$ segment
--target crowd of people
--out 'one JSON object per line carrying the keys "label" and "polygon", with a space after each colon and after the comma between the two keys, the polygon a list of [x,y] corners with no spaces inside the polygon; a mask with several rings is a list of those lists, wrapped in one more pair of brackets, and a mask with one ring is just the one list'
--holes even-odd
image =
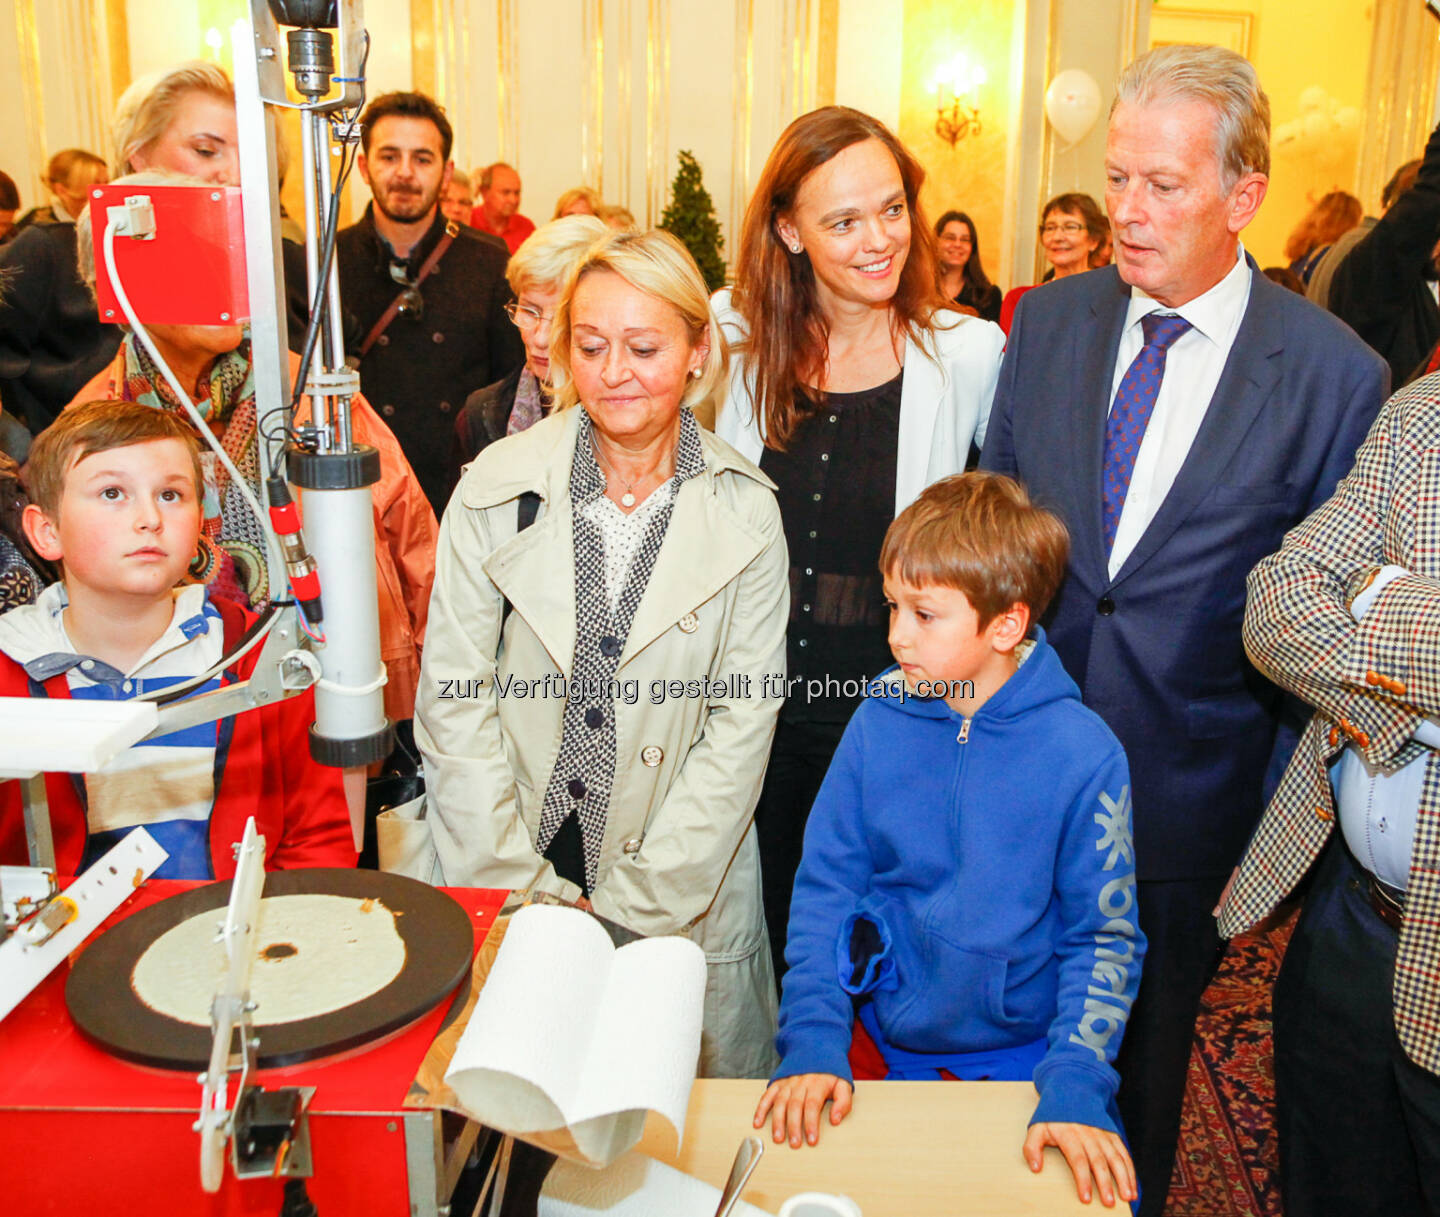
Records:
{"label": "crowd of people", "polygon": [[[1164,1212],[1197,1011],[1224,941],[1305,897],[1274,996],[1280,1176],[1287,1215],[1440,1213],[1440,647],[1435,638],[1440,387],[1440,134],[1389,183],[1379,218],[1338,190],[1320,199],[1285,248],[1290,266],[1261,271],[1240,238],[1266,198],[1270,106],[1249,63],[1218,47],[1170,46],[1142,55],[1122,73],[1108,125],[1104,201],[1064,192],[1040,211],[1044,281],[1004,291],[983,269],[975,224],[961,208],[926,220],[919,160],[881,121],[839,105],[800,116],[776,141],[747,206],[727,286],[712,296],[685,246],[582,187],[564,193],[545,224],[527,219],[514,166],[456,171],[446,113],[423,93],[384,93],[364,109],[357,167],[372,200],[336,242],[346,350],[362,377],[351,426],[382,458],[372,498],[387,715],[413,723],[436,873],[448,884],[544,891],[642,934],[687,934],[708,959],[700,1072],[759,1079],[755,1125],[798,1148],[846,1116],[860,1078],[1033,1079],[1040,1098],[1021,1149],[1034,1170],[1057,1145],[1083,1199]],[[22,217],[0,247],[0,565],[0,694],[131,699],[204,674],[203,691],[249,675],[222,657],[283,589],[267,583],[254,368],[245,326],[112,326],[98,319],[86,190],[109,175],[100,157],[68,149],[47,167],[52,203]],[[237,824],[255,814],[275,866],[354,865],[365,775],[309,760],[310,695],[135,747],[104,773],[47,777],[58,866],[78,873],[129,827],[144,823],[170,853],[162,877],[226,878]],[[237,183],[234,90],[219,68],[194,63],[133,84],[117,106],[113,168],[117,183]],[[285,245],[289,334],[298,348],[308,315],[303,248]],[[13,783],[0,790],[0,857],[24,860],[25,828]],[[192,398],[230,460],[203,450],[163,367]]]}

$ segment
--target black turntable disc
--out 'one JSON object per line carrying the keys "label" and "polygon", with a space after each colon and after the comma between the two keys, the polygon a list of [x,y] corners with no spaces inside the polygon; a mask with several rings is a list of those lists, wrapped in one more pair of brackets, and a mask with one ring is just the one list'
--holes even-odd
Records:
{"label": "black turntable disc", "polygon": [[[348,1050],[406,1026],[437,1006],[470,970],[475,934],[466,912],[452,897],[426,884],[384,871],[316,868],[266,873],[264,897],[313,894],[378,899],[395,914],[395,927],[405,947],[405,964],[390,983],[351,1005],[313,1017],[259,1027],[258,1068],[283,1067]],[[210,1030],[157,1012],[140,999],[131,983],[134,969],[147,948],[170,929],[205,911],[223,909],[229,901],[231,883],[225,880],[187,891],[136,912],[94,941],[75,961],[66,988],[66,1002],[77,1027],[109,1052],[143,1065],[189,1070],[207,1067],[213,1038]]]}

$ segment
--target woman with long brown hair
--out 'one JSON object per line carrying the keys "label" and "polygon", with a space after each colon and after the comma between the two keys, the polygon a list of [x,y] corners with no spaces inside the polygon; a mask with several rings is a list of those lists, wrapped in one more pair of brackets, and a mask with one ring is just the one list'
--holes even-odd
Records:
{"label": "woman with long brown hair", "polygon": [[882,123],[853,109],[831,105],[798,118],[780,135],[746,211],[733,288],[716,294],[712,305],[734,353],[728,394],[716,430],[776,482],[789,553],[791,601],[787,647],[790,684],[757,813],[768,928],[779,973],[806,816],[846,724],[861,697],[861,682],[892,666],[878,560],[886,527],[930,482],[963,469],[973,445],[983,440],[1004,340],[995,325],[949,311],[937,291],[935,237],[919,206],[924,169]]}

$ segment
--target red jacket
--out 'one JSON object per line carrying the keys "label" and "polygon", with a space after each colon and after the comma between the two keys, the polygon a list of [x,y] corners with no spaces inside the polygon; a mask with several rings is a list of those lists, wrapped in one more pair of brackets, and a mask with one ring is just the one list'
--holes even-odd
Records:
{"label": "red jacket", "polygon": [[[357,860],[340,770],[320,765],[310,757],[307,732],[314,719],[313,691],[221,720],[216,757],[216,792],[209,823],[210,856],[216,878],[233,878],[235,867],[232,846],[242,835],[247,817],[254,816],[257,829],[266,839],[266,869],[313,867],[353,867]],[[88,834],[85,811],[69,773],[48,773],[45,779],[57,869],[64,876],[78,873]],[[23,865],[28,862],[19,781],[0,783],[0,862]],[[257,618],[246,609],[217,598],[211,602],[221,612],[226,653]],[[23,668],[8,656],[0,653],[0,696],[30,697],[30,680]],[[222,687],[249,677],[262,648],[258,646],[222,675]],[[46,696],[69,698],[68,680],[63,673],[45,683]]]}

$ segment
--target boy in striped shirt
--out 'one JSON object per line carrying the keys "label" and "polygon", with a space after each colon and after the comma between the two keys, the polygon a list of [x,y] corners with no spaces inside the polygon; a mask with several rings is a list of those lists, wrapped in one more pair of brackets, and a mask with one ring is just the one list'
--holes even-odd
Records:
{"label": "boy in striped shirt", "polygon": [[[123,701],[156,692],[212,671],[255,619],[246,608],[208,597],[204,585],[185,581],[200,539],[202,483],[197,438],[184,418],[137,402],[95,401],[68,410],[34,442],[26,472],[33,503],[25,510],[24,530],[38,553],[63,567],[63,580],[44,590],[36,602],[0,616],[0,695]],[[313,696],[308,692],[280,703],[140,742],[94,774],[45,776],[58,870],[77,874],[133,827],[143,825],[170,854],[156,878],[221,879],[234,873],[231,847],[251,814],[267,841],[267,867],[354,866],[356,855],[339,772],[310,759],[306,736],[313,717]],[[0,787],[0,861],[25,861],[25,839],[17,783]],[[194,696],[250,676],[259,648],[186,694]]]}

